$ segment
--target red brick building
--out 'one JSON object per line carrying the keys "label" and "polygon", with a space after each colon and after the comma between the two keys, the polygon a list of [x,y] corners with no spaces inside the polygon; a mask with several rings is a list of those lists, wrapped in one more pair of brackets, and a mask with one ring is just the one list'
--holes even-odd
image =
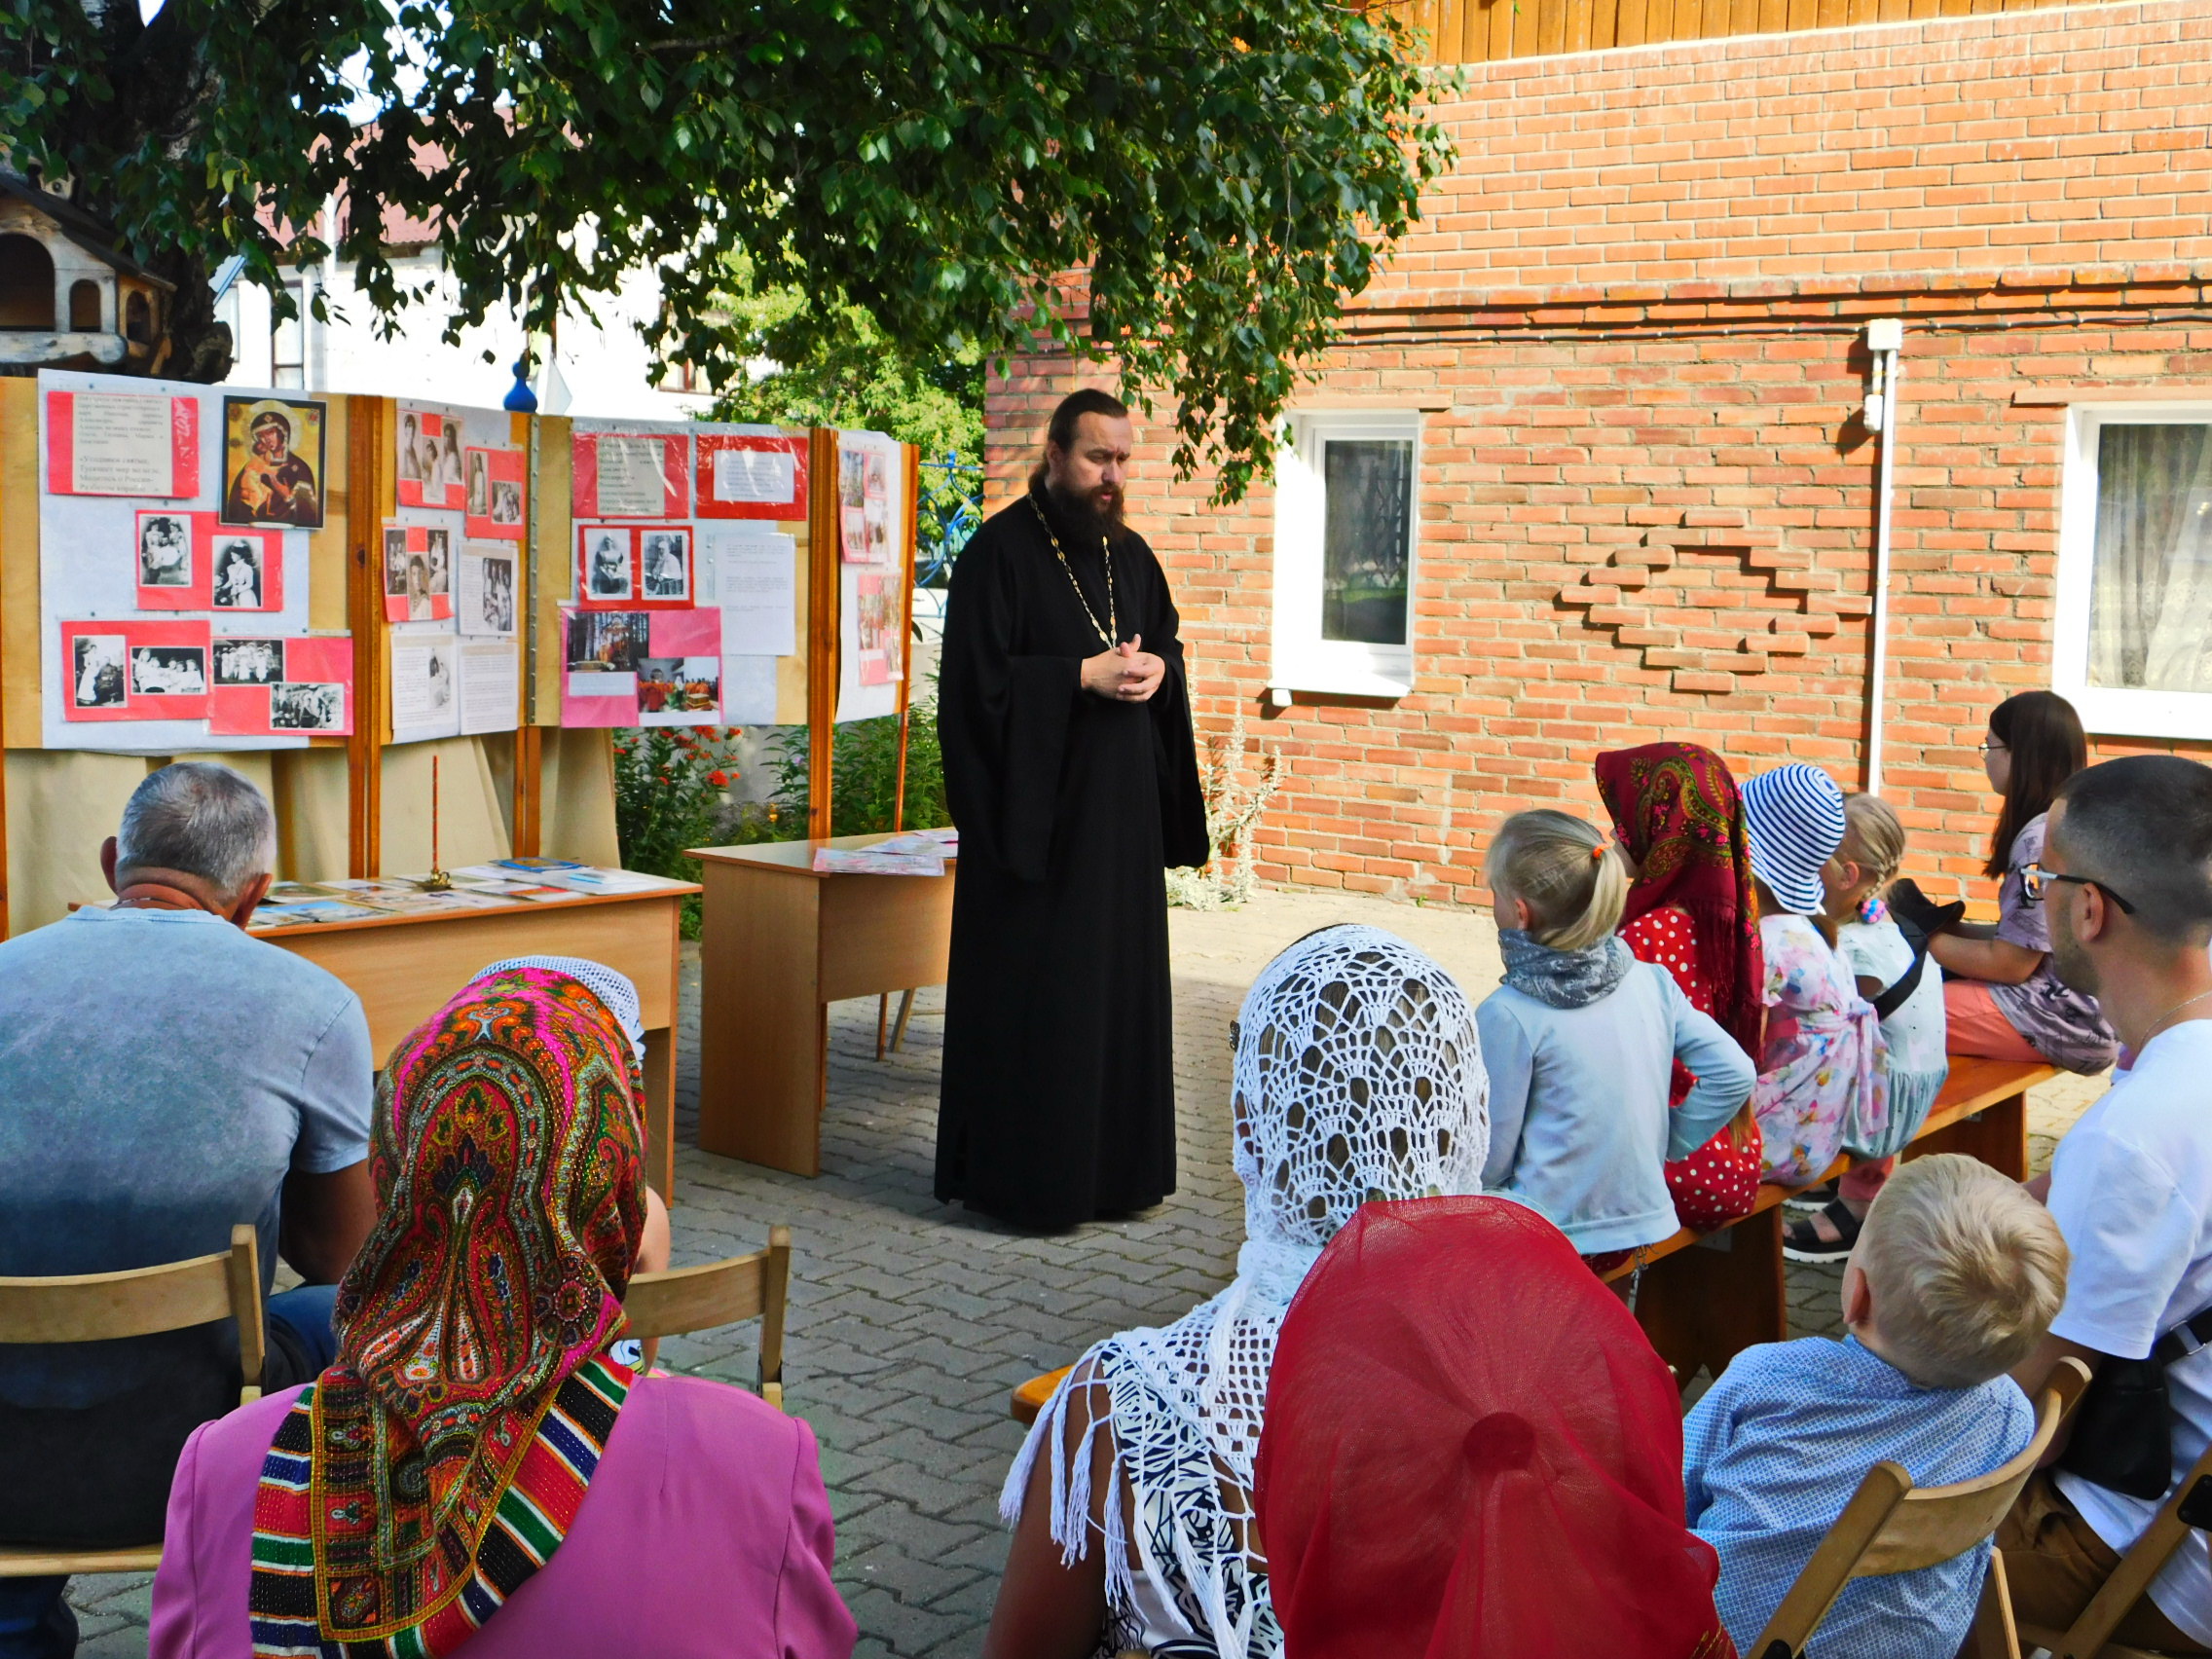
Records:
{"label": "red brick building", "polygon": [[[1915,834],[1914,867],[1964,876],[1978,864],[1994,813],[1975,753],[1989,706],[2018,688],[2053,686],[2077,698],[2101,755],[2143,746],[2212,750],[2212,0],[2154,0],[1511,58],[1469,65],[1466,96],[1442,110],[1460,156],[1291,414],[1293,449],[1273,483],[1226,511],[1206,507],[1210,479],[1172,484],[1165,417],[1141,429],[1131,515],[1162,556],[1184,616],[1201,727],[1221,733],[1236,711],[1288,764],[1259,844],[1267,879],[1478,903],[1481,849],[1501,814],[1538,803],[1596,813],[1594,753],[1669,735],[1714,745],[1745,775],[1790,757],[1825,765],[1849,789],[1867,780],[1882,444],[1868,424],[1869,322],[1899,321],[1880,781]],[[1052,402],[1083,379],[1065,359],[1032,358],[990,388],[992,505],[1018,490]]]}

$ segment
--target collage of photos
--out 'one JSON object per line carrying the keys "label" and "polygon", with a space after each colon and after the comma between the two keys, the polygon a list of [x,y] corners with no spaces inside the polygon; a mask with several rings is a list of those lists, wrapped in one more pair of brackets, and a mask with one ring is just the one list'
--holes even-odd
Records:
{"label": "collage of photos", "polygon": [[402,507],[462,508],[465,489],[461,416],[403,407],[399,413],[395,459],[397,501]]}
{"label": "collage of photos", "polygon": [[125,619],[63,621],[60,631],[70,692],[64,718],[75,720],[199,719],[208,716],[211,635],[206,621]]}
{"label": "collage of photos", "polygon": [[389,622],[419,622],[450,618],[454,613],[451,591],[451,532],[447,528],[388,523],[384,528],[384,590],[386,619]]}
{"label": "collage of photos", "polygon": [[566,650],[562,723],[566,726],[690,725],[717,723],[721,706],[721,635],[719,611],[710,609],[659,610],[598,610],[566,606],[563,610]]}
{"label": "collage of photos", "polygon": [[689,526],[650,527],[584,523],[575,529],[576,558],[575,588],[579,606],[614,608],[631,606],[687,608],[693,604],[693,531]]}
{"label": "collage of photos", "polygon": [[266,529],[225,527],[215,514],[166,510],[140,510],[136,515],[133,559],[136,605],[142,609],[273,611],[283,608],[282,533]]}
{"label": "collage of photos", "polygon": [[287,637],[216,637],[211,644],[213,678],[208,717],[212,733],[236,736],[346,735],[351,732],[352,642],[350,636],[333,634]]}

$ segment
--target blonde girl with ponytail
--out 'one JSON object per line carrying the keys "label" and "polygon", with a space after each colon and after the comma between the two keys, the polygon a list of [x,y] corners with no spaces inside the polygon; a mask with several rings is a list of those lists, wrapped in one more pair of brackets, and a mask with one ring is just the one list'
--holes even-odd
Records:
{"label": "blonde girl with ponytail", "polygon": [[[1476,1011],[1485,1058],[1492,1075],[1493,1140],[1482,1185],[1528,1201],[1557,1223],[1598,1272],[1609,1272],[1679,1227],[1662,1166],[1704,1144],[1745,1106],[1755,1079],[1751,1059],[1716,1022],[1691,1006],[1664,969],[1639,962],[1616,934],[1630,883],[1626,860],[1611,838],[1585,821],[1551,809],[1508,817],[1491,843],[1485,865],[1505,965],[1504,982]],[[1678,1058],[1698,1082],[1678,1108],[1669,1111],[1671,1076]]]}

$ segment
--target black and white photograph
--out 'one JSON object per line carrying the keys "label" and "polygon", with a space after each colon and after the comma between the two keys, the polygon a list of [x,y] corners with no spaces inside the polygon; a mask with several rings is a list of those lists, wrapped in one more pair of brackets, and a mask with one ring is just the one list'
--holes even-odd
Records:
{"label": "black and white photograph", "polygon": [[283,645],[280,639],[218,639],[213,642],[214,683],[218,686],[257,686],[276,683],[282,677]]}
{"label": "black and white photograph", "polygon": [[442,642],[427,652],[424,672],[426,677],[428,706],[434,714],[442,715],[452,707],[455,694],[456,663],[453,649],[449,644]]}
{"label": "black and white photograph", "polygon": [[645,654],[650,619],[647,613],[589,611],[571,612],[569,627],[568,666],[571,672],[634,672]]}
{"label": "black and white photograph", "polygon": [[489,515],[490,507],[488,478],[484,452],[470,451],[467,458],[467,482],[464,510],[467,514],[480,517]]}
{"label": "black and white photograph", "polygon": [[508,551],[484,552],[472,547],[463,548],[458,579],[456,608],[461,634],[476,636],[511,636],[515,631],[515,596],[516,557]]}
{"label": "black and white photograph", "polygon": [[72,669],[75,706],[82,709],[110,709],[126,707],[125,660],[126,643],[122,636],[80,635],[75,639]]}
{"label": "black and white photograph", "polygon": [[450,530],[443,528],[428,528],[425,534],[427,548],[427,591],[431,596],[450,593]]}
{"label": "black and white photograph", "polygon": [[516,482],[505,480],[495,480],[492,484],[492,502],[491,519],[498,524],[520,524],[522,520],[522,487]]}
{"label": "black and white photograph", "polygon": [[265,546],[256,537],[223,536],[215,539],[213,557],[213,606],[218,608],[262,608]]}
{"label": "black and white photograph", "polygon": [[641,537],[641,564],[644,585],[644,598],[658,601],[688,601],[690,597],[690,533],[686,530],[645,531]]}
{"label": "black and white photograph", "polygon": [[151,695],[203,696],[207,689],[205,649],[196,646],[139,646],[129,653],[129,692],[131,696]]}
{"label": "black and white photograph", "polygon": [[143,587],[164,588],[189,588],[192,582],[191,523],[187,516],[175,513],[147,512],[138,514],[138,584]]}
{"label": "black and white photograph", "polygon": [[385,593],[387,599],[403,598],[409,594],[409,556],[407,546],[407,533],[404,527],[392,526],[384,531],[385,568]]}
{"label": "black and white photograph", "polygon": [[345,686],[337,683],[278,682],[272,686],[270,725],[274,728],[282,730],[324,731],[340,728],[343,724]]}
{"label": "black and white photograph", "polygon": [[626,529],[583,528],[578,533],[583,549],[586,575],[585,596],[594,601],[627,600],[633,597],[630,547],[630,532]]}

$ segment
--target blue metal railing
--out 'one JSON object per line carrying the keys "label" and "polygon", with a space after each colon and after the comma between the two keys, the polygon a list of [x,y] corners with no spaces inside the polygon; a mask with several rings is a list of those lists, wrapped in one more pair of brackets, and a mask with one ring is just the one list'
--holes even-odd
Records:
{"label": "blue metal railing", "polygon": [[941,588],[947,584],[952,563],[981,523],[982,465],[961,461],[956,453],[947,453],[941,461],[924,461],[919,464],[923,485],[919,515],[916,582],[921,588]]}

